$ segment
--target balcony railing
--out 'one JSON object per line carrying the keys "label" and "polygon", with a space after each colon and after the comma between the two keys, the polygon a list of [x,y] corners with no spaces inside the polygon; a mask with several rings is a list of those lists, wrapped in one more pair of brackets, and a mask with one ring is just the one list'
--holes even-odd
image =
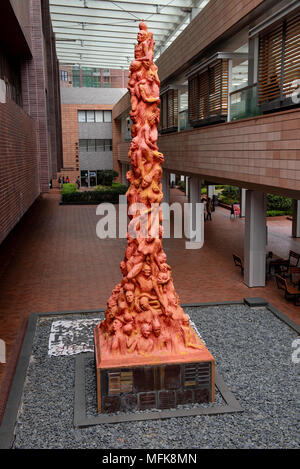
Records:
{"label": "balcony railing", "polygon": [[257,85],[251,85],[235,91],[230,94],[230,120],[233,121],[256,116],[261,114],[260,110],[257,103]]}

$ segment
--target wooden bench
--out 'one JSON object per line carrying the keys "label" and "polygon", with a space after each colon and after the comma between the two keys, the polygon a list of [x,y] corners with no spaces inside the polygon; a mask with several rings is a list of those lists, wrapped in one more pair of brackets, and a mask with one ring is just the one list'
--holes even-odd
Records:
{"label": "wooden bench", "polygon": [[281,289],[285,291],[285,297],[287,300],[292,299],[294,300],[294,304],[299,307],[300,303],[297,303],[297,301],[300,296],[300,290],[299,290],[292,285],[289,285],[286,280],[286,279],[275,273],[276,281],[278,289]]}
{"label": "wooden bench", "polygon": [[300,259],[300,255],[294,251],[290,250],[289,253],[289,258],[287,259],[278,259],[270,262],[269,267],[269,271],[273,266],[275,270],[275,275],[276,273],[282,276],[289,277],[290,275],[290,269],[298,266]]}
{"label": "wooden bench", "polygon": [[299,285],[300,283],[300,267],[297,267],[291,266],[289,272],[289,276],[290,280],[293,285]]}
{"label": "wooden bench", "polygon": [[244,271],[244,265],[243,261],[240,257],[235,254],[233,254],[233,258],[234,262],[237,267],[241,268],[241,272],[243,275]]}

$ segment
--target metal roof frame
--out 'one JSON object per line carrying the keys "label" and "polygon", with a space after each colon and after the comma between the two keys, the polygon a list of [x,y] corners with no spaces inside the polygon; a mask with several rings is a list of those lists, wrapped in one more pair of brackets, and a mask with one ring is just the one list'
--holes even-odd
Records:
{"label": "metal roof frame", "polygon": [[128,69],[133,58],[139,21],[146,20],[149,29],[153,32],[156,43],[155,50],[155,60],[165,50],[190,22],[206,5],[211,0],[75,0],[49,0],[52,25],[56,40],[57,55],[61,64],[83,66]]}

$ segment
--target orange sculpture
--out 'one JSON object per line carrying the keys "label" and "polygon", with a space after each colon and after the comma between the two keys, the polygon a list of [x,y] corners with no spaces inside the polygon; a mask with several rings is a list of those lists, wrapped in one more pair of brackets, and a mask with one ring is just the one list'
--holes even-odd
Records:
{"label": "orange sculpture", "polygon": [[[132,140],[129,153],[132,168],[126,175],[130,184],[127,193],[128,205],[129,227],[135,227],[136,236],[127,233],[128,242],[124,258],[120,265],[123,279],[114,289],[108,301],[104,319],[95,329],[95,343],[99,344],[101,360],[117,358],[116,363],[135,362],[142,356],[169,359],[176,356],[189,357],[200,350],[204,352],[205,346],[190,324],[189,319],[180,306],[180,301],[173,284],[171,267],[167,263],[167,257],[162,246],[162,215],[160,206],[163,196],[161,183],[163,156],[158,150],[157,142],[158,134],[157,129],[160,117],[159,98],[160,83],[156,66],[153,61],[154,42],[152,33],[148,31],[146,24],[143,20],[139,26],[140,31],[137,36],[138,43],[135,47],[135,58],[131,64],[128,87],[131,97]],[[137,212],[132,212],[133,204],[142,204]],[[156,223],[156,233],[151,232]]]}

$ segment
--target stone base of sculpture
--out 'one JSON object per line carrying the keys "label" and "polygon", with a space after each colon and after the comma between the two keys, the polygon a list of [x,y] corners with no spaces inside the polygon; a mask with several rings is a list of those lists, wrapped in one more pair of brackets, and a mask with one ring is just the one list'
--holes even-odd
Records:
{"label": "stone base of sculpture", "polygon": [[198,348],[189,350],[185,353],[176,354],[165,351],[155,354],[142,354],[118,356],[107,356],[102,346],[101,335],[96,327],[95,332],[95,351],[97,382],[97,398],[98,412],[105,413],[141,411],[148,409],[166,409],[175,408],[179,405],[208,402],[214,402],[215,370],[214,359],[204,344],[198,336]]}

